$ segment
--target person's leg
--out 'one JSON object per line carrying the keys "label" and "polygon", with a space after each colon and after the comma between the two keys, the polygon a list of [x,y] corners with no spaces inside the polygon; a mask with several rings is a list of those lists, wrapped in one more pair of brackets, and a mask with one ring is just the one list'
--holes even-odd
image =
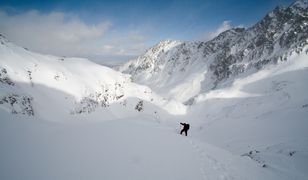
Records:
{"label": "person's leg", "polygon": [[187,136],[187,130],[185,130],[185,136]]}
{"label": "person's leg", "polygon": [[184,131],[184,130],[183,128],[180,133],[181,135]]}

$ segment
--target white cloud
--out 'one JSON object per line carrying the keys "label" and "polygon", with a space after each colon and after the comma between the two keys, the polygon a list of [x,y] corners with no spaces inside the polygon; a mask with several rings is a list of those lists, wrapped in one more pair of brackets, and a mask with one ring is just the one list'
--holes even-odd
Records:
{"label": "white cloud", "polygon": [[142,34],[142,32],[135,30],[128,30],[125,32],[113,32],[109,38],[108,43],[109,44],[102,46],[102,50],[106,52],[113,52],[119,55],[125,55],[130,56],[139,55],[148,47],[145,43],[146,39]]}
{"label": "white cloud", "polygon": [[73,56],[80,57],[95,58],[97,62],[104,61],[104,57],[108,57],[108,61],[112,59],[117,59],[118,56],[136,56],[143,52],[146,47],[145,43],[146,39],[142,34],[142,31],[137,31],[133,29],[122,32],[112,29],[112,23],[109,21],[104,21],[91,25],[87,24],[77,16],[73,14],[60,12],[53,12],[46,14],[41,13],[35,10],[12,15],[3,10],[0,10],[0,33],[6,36],[10,41],[34,51],[42,53],[63,56]]}
{"label": "white cloud", "polygon": [[67,51],[71,54],[78,44],[87,41],[103,36],[110,26],[110,22],[102,22],[95,25],[90,26],[86,24],[82,21],[76,16],[59,12],[53,12],[49,14],[41,14],[37,11],[33,10],[27,12],[15,15],[9,16],[5,11],[0,11],[0,31],[5,35],[12,41],[17,43],[21,45],[40,52],[49,53],[62,54]]}
{"label": "white cloud", "polygon": [[210,40],[217,36],[221,33],[232,28],[231,21],[223,21],[223,23],[214,31],[206,33],[205,34],[203,38],[205,40]]}

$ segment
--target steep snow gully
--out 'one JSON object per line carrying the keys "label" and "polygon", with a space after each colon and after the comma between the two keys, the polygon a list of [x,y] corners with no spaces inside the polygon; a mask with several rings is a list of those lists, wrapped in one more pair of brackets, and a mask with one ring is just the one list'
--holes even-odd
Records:
{"label": "steep snow gully", "polygon": [[[278,180],[306,180],[308,176],[308,43],[308,1],[300,0],[287,7],[278,7],[249,29],[235,28],[222,33],[209,42],[192,42],[164,41],[149,50],[143,55],[117,68],[120,72],[110,68],[98,65],[86,59],[59,57],[35,53],[15,45],[0,34],[0,180],[55,180],[102,180],[121,180],[125,179],[140,180]],[[191,124],[187,137],[179,134],[181,128],[180,121]]]}

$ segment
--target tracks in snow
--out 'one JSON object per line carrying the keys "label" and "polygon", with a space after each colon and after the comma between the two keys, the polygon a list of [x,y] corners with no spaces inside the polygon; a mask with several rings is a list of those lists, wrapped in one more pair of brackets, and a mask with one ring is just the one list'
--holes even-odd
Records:
{"label": "tracks in snow", "polygon": [[198,154],[200,158],[200,166],[201,164],[200,170],[204,179],[209,180],[207,179],[215,180],[213,179],[222,180],[231,180],[235,179],[231,176],[229,174],[227,170],[225,165],[221,163],[216,159],[212,156],[209,155],[204,149],[204,148],[199,145],[193,140],[189,139],[189,143],[191,144],[193,148]]}

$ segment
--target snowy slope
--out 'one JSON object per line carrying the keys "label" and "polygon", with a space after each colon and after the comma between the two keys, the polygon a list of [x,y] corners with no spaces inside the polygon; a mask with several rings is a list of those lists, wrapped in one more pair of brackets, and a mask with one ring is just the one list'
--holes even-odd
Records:
{"label": "snowy slope", "polygon": [[[2,65],[5,71],[1,71],[1,92],[3,96],[14,93],[19,96],[33,98],[30,103],[34,111],[34,116],[20,115],[17,105],[25,105],[21,97],[20,104],[0,103],[0,143],[4,145],[0,147],[1,168],[0,173],[1,179],[121,179],[129,177],[133,179],[214,179],[271,180],[280,179],[284,180],[295,179],[303,180],[307,177],[308,151],[308,135],[306,130],[308,126],[307,95],[308,55],[304,53],[293,53],[288,60],[268,67],[253,74],[243,74],[230,85],[220,89],[208,91],[197,96],[185,115],[179,116],[164,113],[160,104],[145,103],[143,111],[139,112],[134,109],[142,93],[138,88],[144,87],[128,82],[131,86],[123,88],[123,93],[128,94],[124,101],[110,99],[108,108],[95,107],[90,113],[70,114],[79,107],[78,98],[88,97],[79,85],[96,88],[96,83],[90,81],[99,77],[101,83],[128,77],[108,68],[102,67],[82,59],[66,59],[59,61],[53,55],[48,57],[29,52],[7,42],[1,57],[11,57],[10,61],[3,58]],[[60,86],[50,81],[54,71],[66,67],[60,71],[69,75],[71,86],[65,83]],[[188,138],[178,135],[181,121],[189,122],[191,126]],[[32,71],[30,80],[27,68],[33,63],[25,64],[31,59],[38,64],[36,71]],[[11,58],[12,54],[20,59],[19,64]],[[50,76],[46,75],[46,81],[38,80],[50,71]],[[10,115],[12,108],[17,110],[17,115]],[[95,68],[99,69],[95,77],[91,76]],[[71,103],[63,100],[68,93]],[[92,71],[80,70],[80,66]],[[9,73],[13,69],[19,73]],[[104,121],[110,118],[117,121]],[[308,51],[306,46],[302,52]],[[34,54],[41,58],[33,58]],[[40,77],[34,74],[40,72]],[[105,77],[100,77],[102,71]],[[46,119],[59,122],[45,121]],[[49,87],[36,87],[41,85]],[[39,70],[46,65],[45,69]]]}
{"label": "snowy slope", "polygon": [[[194,103],[188,110],[188,114],[179,118],[178,120],[190,122],[193,126],[192,137],[219,147],[228,151],[235,155],[246,157],[265,169],[269,172],[275,173],[281,177],[275,179],[306,179],[308,175],[308,130],[307,132],[308,123],[307,119],[308,115],[308,54],[301,54],[293,53],[287,61],[274,65],[268,67],[253,74],[236,79],[232,85],[218,90],[213,90],[203,94],[198,95]],[[307,52],[308,46],[303,49]],[[175,124],[170,123],[170,126],[175,126]]]}
{"label": "snowy slope", "polygon": [[[247,29],[237,28],[224,32],[209,42],[191,42],[163,41],[138,58],[118,68],[120,71],[131,74],[135,82],[146,84],[159,94],[167,98],[176,99],[189,105],[186,115],[165,120],[165,123],[171,127],[176,127],[179,121],[190,122],[192,126],[191,138],[217,146],[232,153],[233,155],[249,159],[260,168],[264,168],[266,172],[275,174],[272,178],[269,174],[261,178],[261,173],[257,175],[260,179],[306,179],[308,175],[308,135],[307,130],[308,104],[307,87],[308,79],[308,18],[308,2],[300,0],[287,7],[278,7],[253,26]],[[247,179],[253,178],[247,174]]]}
{"label": "snowy slope", "polygon": [[[174,101],[167,101],[155,94],[148,87],[139,85],[132,83],[129,76],[113,70],[107,67],[101,66],[85,59],[75,58],[65,58],[43,55],[31,52],[15,45],[1,36],[0,39],[0,61],[1,77],[0,90],[1,102],[0,107],[12,112],[40,116],[52,120],[56,120],[65,116],[76,118],[76,114],[87,113],[92,112],[98,108],[104,111],[106,120],[110,114],[110,118],[114,115],[112,105],[121,103],[123,110],[128,109],[135,112],[135,107],[139,101],[157,106],[156,111],[162,110],[172,114],[181,114],[185,113],[185,107],[181,104]],[[131,107],[126,108],[126,105],[133,104]],[[132,100],[127,102],[128,98]]]}
{"label": "snowy slope", "polygon": [[78,180],[85,179],[112,179],[116,180],[127,179],[141,180],[146,179],[152,180],[160,179],[177,180],[192,179],[196,180],[209,179],[240,179],[244,180],[251,179],[286,179],[279,175],[260,167],[246,157],[235,156],[228,152],[210,145],[175,134],[172,129],[162,126],[152,118],[130,118],[114,121],[89,123],[84,121],[79,121],[67,123],[58,123],[42,120],[35,117],[28,117],[16,115],[14,119],[0,109],[1,118],[0,125],[0,142],[6,146],[0,146],[0,155],[1,161],[0,178],[8,180],[12,179],[23,179],[27,180],[40,179]]}
{"label": "snowy slope", "polygon": [[[130,62],[119,68],[123,72],[129,72],[131,76],[93,63],[85,59],[56,57],[34,53],[13,44],[1,36],[0,44],[0,179],[63,179],[68,180],[91,179],[156,179],[177,180],[181,179],[246,180],[288,180],[293,179],[306,180],[308,176],[308,120],[308,80],[307,1],[297,1],[287,8],[281,7],[277,8],[254,26],[247,29],[233,29],[225,32],[208,42],[183,42],[167,40],[152,48],[136,60]],[[179,122],[188,122],[191,126],[187,137],[179,135],[180,127]],[[131,78],[136,82],[148,85],[152,88],[131,82]],[[190,106],[185,106],[177,101],[186,102]]]}
{"label": "snowy slope", "polygon": [[243,73],[249,74],[254,73],[270,65],[283,61],[287,61],[291,53],[306,53],[302,50],[308,43],[308,5],[307,1],[298,1],[287,7],[278,7],[276,8],[253,26],[246,29],[242,28],[236,28],[225,31],[213,39],[207,42],[180,42],[168,40],[161,42],[136,59],[129,62],[118,68],[121,72],[131,74],[134,82],[146,84],[156,92],[168,98],[172,98],[183,102],[192,101],[192,98],[200,93],[230,85],[239,76]]}

